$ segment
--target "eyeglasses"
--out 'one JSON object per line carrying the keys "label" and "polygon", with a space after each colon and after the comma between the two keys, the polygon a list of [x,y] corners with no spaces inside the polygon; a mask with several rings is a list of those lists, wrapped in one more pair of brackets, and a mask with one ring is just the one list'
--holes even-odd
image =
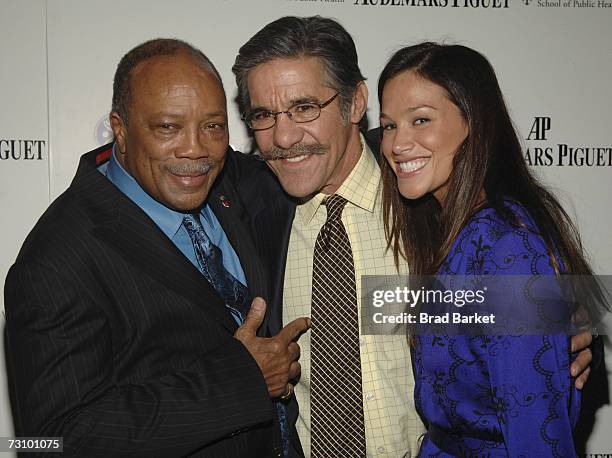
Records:
{"label": "eyeglasses", "polygon": [[333,102],[333,101],[340,93],[337,93],[326,101],[322,103],[313,102],[299,103],[289,108],[288,110],[275,112],[262,110],[249,113],[243,117],[249,127],[254,131],[266,130],[272,128],[276,123],[278,115],[285,113],[294,123],[304,123],[316,120],[321,115],[321,110]]}

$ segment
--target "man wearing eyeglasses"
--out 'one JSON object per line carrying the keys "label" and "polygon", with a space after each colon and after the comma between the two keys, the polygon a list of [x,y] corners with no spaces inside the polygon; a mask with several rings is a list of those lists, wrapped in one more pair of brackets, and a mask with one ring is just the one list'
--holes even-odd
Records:
{"label": "man wearing eyeglasses", "polygon": [[[404,336],[359,336],[358,315],[361,275],[397,275],[392,254],[387,252],[380,203],[380,173],[375,157],[360,133],[359,125],[366,111],[368,91],[358,66],[355,46],[349,34],[335,21],[319,17],[304,18],[286,17],[268,24],[241,48],[233,68],[239,89],[239,97],[246,121],[253,132],[261,156],[277,180],[258,162],[240,176],[239,181],[255,233],[266,234],[258,240],[258,247],[275,280],[270,289],[277,292],[271,301],[268,328],[275,331],[295,316],[312,316],[312,334],[301,337],[302,375],[294,390],[300,407],[297,429],[306,456],[409,456],[418,452],[417,439],[424,429],[414,407],[410,352]],[[340,225],[348,252],[334,252]],[[290,419],[298,413],[294,402],[288,406]],[[329,241],[329,249],[321,250],[324,239]],[[341,291],[326,291],[338,285],[343,286]],[[333,255],[320,260],[320,252]],[[344,276],[353,277],[352,282],[343,280]],[[405,273],[405,265],[400,265],[400,272]]]}
{"label": "man wearing eyeglasses", "polygon": [[[294,452],[302,446],[307,457],[415,456],[418,451],[418,438],[425,431],[414,407],[413,380],[409,348],[405,336],[368,336],[359,334],[360,280],[362,275],[393,275],[406,273],[407,267],[401,258],[396,268],[392,253],[387,249],[382,215],[380,173],[376,157],[360,133],[359,126],[366,111],[368,91],[359,68],[354,42],[344,28],[333,20],[316,16],[308,18],[285,17],[268,24],[241,47],[233,68],[245,121],[253,133],[262,161],[238,161],[239,166],[234,172],[254,233],[258,235],[258,249],[271,274],[273,291],[268,310],[267,329],[272,335],[297,316],[312,316],[312,330],[300,339],[302,368],[301,379],[293,381],[299,409],[297,424],[299,439],[293,437]],[[293,422],[298,415],[296,401],[288,404],[288,421]],[[583,352],[578,369],[584,369],[591,357]],[[588,335],[579,345],[584,348],[591,341]]]}

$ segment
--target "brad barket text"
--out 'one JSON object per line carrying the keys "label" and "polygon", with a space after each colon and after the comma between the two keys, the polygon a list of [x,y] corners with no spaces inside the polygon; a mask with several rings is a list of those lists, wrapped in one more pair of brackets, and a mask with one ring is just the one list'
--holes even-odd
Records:
{"label": "brad barket text", "polygon": [[375,324],[495,324],[495,315],[490,313],[486,314],[478,313],[464,314],[456,312],[448,312],[440,314],[430,314],[425,312],[417,313],[404,312],[397,314],[385,314],[381,312],[373,313],[372,319]]}

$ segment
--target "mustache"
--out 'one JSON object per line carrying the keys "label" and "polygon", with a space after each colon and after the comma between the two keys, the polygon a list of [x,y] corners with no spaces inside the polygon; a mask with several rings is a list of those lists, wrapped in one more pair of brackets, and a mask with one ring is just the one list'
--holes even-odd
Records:
{"label": "mustache", "polygon": [[190,162],[175,164],[166,164],[164,167],[166,171],[176,175],[201,175],[205,174],[209,171],[215,166],[215,162],[211,159],[203,159],[196,162]]}
{"label": "mustache", "polygon": [[273,147],[266,151],[260,153],[261,159],[266,161],[273,160],[277,160],[291,158],[304,155],[311,155],[316,154],[321,155],[327,153],[329,150],[329,146],[320,144],[298,144],[286,149],[277,147]]}

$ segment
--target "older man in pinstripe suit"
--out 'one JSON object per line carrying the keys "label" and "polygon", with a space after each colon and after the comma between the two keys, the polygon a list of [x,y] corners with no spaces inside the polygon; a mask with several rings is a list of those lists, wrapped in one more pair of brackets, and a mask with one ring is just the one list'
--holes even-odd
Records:
{"label": "older man in pinstripe suit", "polygon": [[64,454],[79,456],[208,456],[212,457],[283,456],[282,433],[292,426],[277,420],[277,398],[289,397],[288,382],[299,374],[297,337],[310,325],[306,319],[296,320],[271,339],[255,336],[265,312],[265,303],[254,296],[267,296],[266,280],[250,236],[239,220],[244,211],[223,170],[228,142],[225,94],[218,74],[208,59],[199,51],[182,41],[160,39],[141,44],[121,60],[115,78],[111,123],[117,141],[83,156],[73,183],[45,212],[27,239],[6,280],[6,348],[9,385],[16,432],[19,436],[64,436]]}

